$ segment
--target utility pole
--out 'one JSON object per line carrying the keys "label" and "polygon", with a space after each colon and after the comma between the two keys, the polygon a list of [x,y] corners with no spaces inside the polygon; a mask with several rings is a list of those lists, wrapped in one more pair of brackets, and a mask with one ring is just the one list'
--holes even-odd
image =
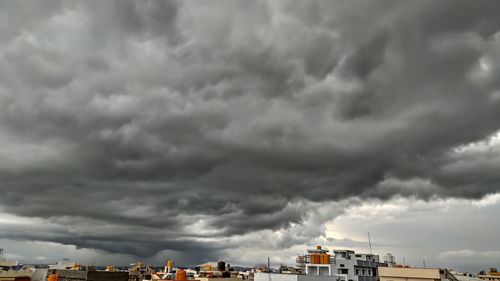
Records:
{"label": "utility pole", "polygon": [[426,268],[426,264],[425,257],[423,259],[423,267]]}
{"label": "utility pole", "polygon": [[369,242],[370,254],[374,254],[372,252],[372,248],[370,234],[368,231],[368,238]]}
{"label": "utility pole", "polygon": [[403,257],[403,266],[406,266],[405,259],[405,257]]}
{"label": "utility pole", "polygon": [[270,273],[271,272],[270,265],[270,257],[268,257],[268,263],[267,261],[268,267],[268,272]]}

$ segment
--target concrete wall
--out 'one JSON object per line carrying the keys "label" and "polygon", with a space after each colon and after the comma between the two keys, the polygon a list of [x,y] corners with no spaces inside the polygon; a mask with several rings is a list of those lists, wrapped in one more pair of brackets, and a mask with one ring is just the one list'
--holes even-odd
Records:
{"label": "concrete wall", "polygon": [[255,273],[254,276],[254,281],[298,281],[298,275],[292,274],[282,274],[262,273]]}
{"label": "concrete wall", "polygon": [[333,275],[329,276],[314,276],[298,275],[298,281],[335,281],[337,277]]}
{"label": "concrete wall", "polygon": [[201,277],[197,277],[196,280],[201,281],[243,281],[241,280],[243,279],[234,277],[228,278],[213,278]]}
{"label": "concrete wall", "polygon": [[32,276],[32,281],[46,281],[47,279],[48,273],[48,269],[43,269],[37,268],[39,269],[35,269]]}
{"label": "concrete wall", "polygon": [[441,280],[440,270],[435,268],[399,268],[379,267],[378,269],[379,273],[380,281],[424,281]]}
{"label": "concrete wall", "polygon": [[[59,277],[59,281],[68,281],[83,280],[87,280],[87,271],[68,270],[64,269],[56,269],[55,271]],[[55,270],[49,270],[49,274],[50,274]]]}
{"label": "concrete wall", "polygon": [[[56,272],[59,276],[59,281],[76,281],[80,280],[85,281],[128,281],[129,276],[128,272],[117,272],[95,271],[88,271],[66,270],[56,270]],[[49,272],[53,272],[50,269]]]}
{"label": "concrete wall", "polygon": [[306,275],[312,275],[327,276],[334,275],[334,272],[331,272],[331,269],[332,265],[330,264],[306,264]]}
{"label": "concrete wall", "polygon": [[321,276],[305,275],[285,274],[263,273],[255,273],[254,277],[254,281],[335,281],[337,277],[332,275],[333,276]]}
{"label": "concrete wall", "polygon": [[[355,272],[354,267],[357,266],[357,261],[354,256],[354,254],[353,253],[349,259],[342,258],[337,255],[333,260],[332,267],[332,274],[336,274],[340,276],[343,276],[344,280],[353,280],[357,281],[358,279],[356,274],[355,276]],[[347,274],[340,273],[339,269],[340,270],[342,270],[347,268],[348,272]],[[345,265],[343,266],[340,265]]]}
{"label": "concrete wall", "polygon": [[129,277],[129,276],[128,272],[116,272],[96,271],[88,271],[88,281],[127,281]]}

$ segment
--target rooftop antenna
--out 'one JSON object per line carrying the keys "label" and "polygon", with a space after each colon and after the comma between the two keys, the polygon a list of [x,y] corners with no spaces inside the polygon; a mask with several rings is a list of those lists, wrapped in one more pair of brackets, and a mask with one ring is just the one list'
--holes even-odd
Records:
{"label": "rooftop antenna", "polygon": [[368,231],[368,238],[369,242],[370,254],[374,254],[372,252],[372,248],[370,234]]}

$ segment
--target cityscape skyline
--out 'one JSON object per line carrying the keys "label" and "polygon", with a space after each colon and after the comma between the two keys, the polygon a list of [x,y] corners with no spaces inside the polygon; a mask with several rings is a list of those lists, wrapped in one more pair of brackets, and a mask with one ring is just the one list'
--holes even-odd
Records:
{"label": "cityscape skyline", "polygon": [[107,0],[103,1],[23,0],[0,2],[0,236],[0,246],[12,258],[31,262],[51,262],[67,257],[86,262],[123,264],[140,259],[159,264],[170,256],[185,264],[196,264],[222,257],[236,264],[253,265],[270,256],[273,263],[293,264],[296,255],[315,245],[366,252],[370,231],[374,252],[382,255],[388,252],[412,265],[446,266],[465,271],[477,271],[500,265],[499,227],[500,197],[500,22],[497,12],[500,1],[399,1],[395,0],[309,1],[216,1]]}

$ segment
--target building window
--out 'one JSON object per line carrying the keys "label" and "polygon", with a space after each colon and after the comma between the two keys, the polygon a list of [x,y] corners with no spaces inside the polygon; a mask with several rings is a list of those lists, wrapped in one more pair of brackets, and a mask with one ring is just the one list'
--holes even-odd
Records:
{"label": "building window", "polygon": [[359,275],[359,270],[357,268],[355,271],[355,275]]}
{"label": "building window", "polygon": [[348,274],[348,269],[338,269],[338,273],[341,274]]}
{"label": "building window", "polygon": [[340,264],[340,267],[344,267],[344,264]]}

